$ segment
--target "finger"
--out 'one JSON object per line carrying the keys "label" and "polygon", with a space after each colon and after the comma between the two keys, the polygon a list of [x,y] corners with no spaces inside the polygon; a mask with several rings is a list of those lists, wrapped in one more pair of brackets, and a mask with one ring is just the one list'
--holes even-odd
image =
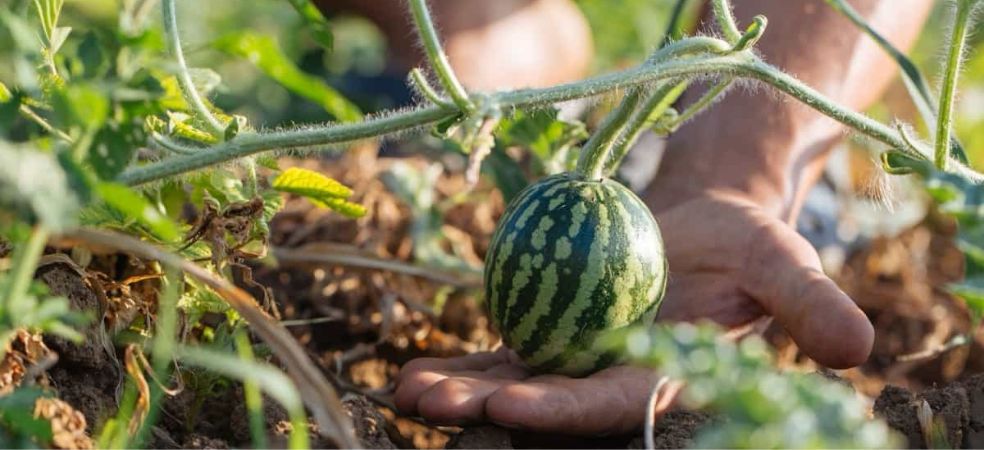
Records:
{"label": "finger", "polygon": [[488,398],[502,387],[516,381],[500,379],[489,379],[478,377],[454,376],[445,379],[435,384],[421,394],[417,404],[417,410],[422,417],[434,423],[449,425],[461,425],[483,421],[485,417],[485,404]]}
{"label": "finger", "polygon": [[468,364],[460,363],[456,364],[446,360],[415,360],[405,365],[400,374],[394,395],[394,404],[403,412],[409,414],[417,414],[419,410],[418,405],[423,394],[434,386],[451,377],[468,377],[477,379],[498,380],[519,380],[527,378],[529,374],[525,368],[511,363],[501,363],[483,370],[435,370],[431,367],[484,367],[486,360],[479,365],[474,358]]}
{"label": "finger", "polygon": [[449,358],[417,358],[404,365],[401,369],[399,377],[418,371],[459,371],[472,370],[481,371],[502,364],[516,361],[515,355],[505,347],[502,347],[494,352],[484,352],[471,354],[459,357]]}
{"label": "finger", "polygon": [[445,372],[425,370],[416,370],[409,373],[405,373],[401,371],[396,387],[393,400],[395,405],[402,413],[410,415],[418,414],[418,410],[417,406],[421,395],[431,387],[448,378]]}
{"label": "finger", "polygon": [[751,296],[761,302],[763,307],[786,329],[800,348],[818,363],[834,368],[847,368],[862,364],[868,357],[873,346],[874,330],[869,320],[853,301],[829,278],[822,272],[818,255],[809,243],[791,228],[777,221],[763,224],[751,241],[748,252],[749,258],[745,265],[744,290]]}
{"label": "finger", "polygon": [[504,385],[490,395],[485,403],[485,414],[488,419],[503,426],[545,432],[591,435],[627,432],[639,429],[645,416],[649,394],[658,379],[653,370],[631,367],[615,367],[587,378],[575,379],[553,376],[532,378],[523,382]]}

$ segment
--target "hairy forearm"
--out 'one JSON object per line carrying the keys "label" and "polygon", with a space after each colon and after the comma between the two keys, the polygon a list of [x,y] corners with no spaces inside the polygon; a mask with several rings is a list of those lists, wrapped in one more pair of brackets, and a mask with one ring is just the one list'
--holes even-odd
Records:
{"label": "hairy forearm", "polygon": [[[719,104],[672,137],[658,175],[649,190],[651,206],[658,211],[713,190],[735,191],[746,195],[777,216],[789,221],[794,220],[806,191],[815,181],[830,150],[843,136],[843,127],[802,104],[763,90],[738,88]],[[756,14],[763,14],[770,18],[769,28],[758,47],[764,59],[794,75],[833,99],[854,109],[864,109],[877,100],[897,72],[893,62],[869,39],[820,0],[736,0],[736,13],[741,23],[746,23]],[[932,0],[853,0],[852,4],[881,32],[898,47],[905,49],[913,44],[932,5]]]}

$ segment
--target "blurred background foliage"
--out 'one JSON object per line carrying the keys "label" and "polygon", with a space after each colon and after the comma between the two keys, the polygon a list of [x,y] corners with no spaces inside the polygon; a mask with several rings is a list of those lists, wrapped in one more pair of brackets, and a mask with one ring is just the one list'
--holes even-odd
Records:
{"label": "blurred background foliage", "polygon": [[[385,38],[372,23],[360,17],[342,14],[328,18],[332,39],[326,43],[285,0],[260,0],[247,2],[213,1],[198,1],[195,8],[179,8],[179,21],[191,67],[210,67],[222,77],[215,96],[216,105],[226,111],[250,117],[253,123],[271,126],[324,121],[335,118],[327,102],[293,92],[252,63],[240,52],[228,51],[229,46],[253,38],[269,38],[277,50],[304,73],[318,78],[367,113],[408,104],[410,97],[404,86],[404,74],[387,65],[387,52]],[[593,29],[596,50],[593,70],[603,72],[635,64],[644,59],[663,34],[674,0],[576,0]],[[957,130],[978,169],[984,166],[984,52],[974,51],[962,78]],[[116,25],[121,0],[67,0],[62,20],[77,33],[110,29]],[[945,1],[939,3],[912,57],[932,81],[936,80],[945,21],[949,12]],[[888,111],[914,121],[917,116],[898,109],[904,100],[892,102],[890,108],[884,105],[873,108],[872,113],[880,117],[889,118]],[[3,8],[7,13],[28,17],[28,0],[5,0]],[[0,61],[9,61],[18,44],[12,39],[0,39]],[[17,64],[0,64],[0,79],[10,85],[16,78]],[[692,23],[699,11],[699,2],[691,1],[684,17]],[[159,27],[151,27],[148,39],[164,47]],[[975,49],[984,46],[984,33],[972,33]],[[150,12],[150,20],[160,22],[159,15],[156,8]]]}
{"label": "blurred background foliage", "polygon": [[[194,67],[210,67],[222,77],[214,99],[217,106],[226,111],[250,117],[253,123],[269,125],[319,122],[336,118],[331,104],[342,100],[327,100],[293,92],[272,77],[269,70],[259,70],[243,52],[229,51],[237,44],[247,45],[249,39],[268,39],[273,45],[269,50],[276,50],[303,73],[321,80],[330,91],[337,89],[341,97],[352,101],[361,111],[372,112],[408,104],[410,97],[405,87],[404,73],[387,66],[386,43],[381,33],[370,21],[351,15],[328,17],[332,38],[328,43],[284,0],[257,0],[234,3],[201,0],[194,8],[179,8],[181,28],[190,65]],[[674,0],[576,0],[592,27],[596,49],[594,71],[603,72],[632,65],[644,59],[661,38]],[[984,52],[973,51],[961,82],[961,98],[957,132],[980,170],[984,160]],[[61,21],[78,33],[111,29],[116,25],[121,0],[67,0]],[[941,58],[939,51],[949,10],[944,1],[940,2],[911,57],[934,83]],[[890,117],[888,111],[917,122],[916,114],[898,110],[898,103],[890,100],[891,109],[884,105],[874,107],[871,113],[883,118]],[[3,0],[12,14],[29,17],[29,2],[25,0]],[[13,38],[0,38],[0,60],[9,60],[19,45]],[[0,65],[0,80],[15,84],[18,68],[16,64]],[[154,26],[144,38],[163,48],[160,27]],[[699,1],[690,1],[684,17],[691,24],[699,12]],[[972,33],[974,48],[984,47],[984,33]],[[154,23],[161,21],[155,7],[149,14]]]}

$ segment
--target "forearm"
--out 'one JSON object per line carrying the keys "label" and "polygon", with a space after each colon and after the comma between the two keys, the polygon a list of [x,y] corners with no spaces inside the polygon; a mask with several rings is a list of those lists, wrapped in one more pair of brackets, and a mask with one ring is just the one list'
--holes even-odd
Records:
{"label": "forearm", "polygon": [[[590,29],[574,3],[569,0],[430,0],[429,4],[442,38],[446,53],[460,80],[469,90],[488,91],[521,87],[543,87],[573,81],[585,75],[591,60],[592,48]],[[406,10],[406,0],[315,0],[319,7],[327,11],[349,11],[361,14],[378,24],[387,37],[396,64],[401,70],[424,65],[423,56]]]}
{"label": "forearm", "polygon": [[[649,190],[651,206],[658,211],[713,190],[735,191],[749,197],[775,215],[789,221],[794,220],[806,191],[819,176],[829,151],[842,137],[843,127],[797,101],[758,89],[750,90],[738,88],[719,104],[672,137],[657,177]],[[765,14],[770,20],[769,28],[757,47],[765,60],[798,77],[827,96],[854,109],[864,109],[877,100],[897,72],[893,63],[875,44],[821,0],[736,0],[736,13],[740,23],[747,24],[755,14]],[[932,5],[932,0],[853,0],[851,4],[896,46],[906,49],[914,42]]]}

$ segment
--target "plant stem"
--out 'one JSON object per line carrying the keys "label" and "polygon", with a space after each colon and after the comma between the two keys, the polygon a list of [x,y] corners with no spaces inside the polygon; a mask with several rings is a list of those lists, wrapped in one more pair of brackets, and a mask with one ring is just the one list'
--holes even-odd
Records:
{"label": "plant stem", "polygon": [[741,39],[743,34],[738,27],[734,18],[729,0],[711,0],[714,16],[726,40],[731,44],[736,44]]}
{"label": "plant stem", "polygon": [[418,89],[421,95],[436,106],[439,106],[445,109],[456,109],[456,105],[449,102],[441,97],[429,82],[423,72],[418,68],[414,68],[410,73],[410,78],[412,85]]}
{"label": "plant stem", "polygon": [[971,14],[977,0],[958,0],[956,13],[940,97],[941,101],[939,115],[937,122],[935,149],[935,157],[934,161],[937,168],[942,171],[948,171],[949,151],[951,144],[951,124],[953,107],[960,67],[966,42],[968,23],[970,22]]}
{"label": "plant stem", "polygon": [[607,116],[604,122],[583,147],[575,171],[582,178],[588,180],[598,180],[603,178],[605,165],[609,154],[637,107],[642,103],[643,97],[641,90],[633,87],[627,94],[619,106]]}
{"label": "plant stem", "polygon": [[50,233],[44,225],[36,225],[32,231],[28,240],[16,255],[12,263],[12,268],[9,276],[11,281],[6,292],[0,292],[0,305],[9,305],[27,293]]}
{"label": "plant stem", "polygon": [[176,76],[185,98],[190,105],[194,113],[209,129],[212,135],[221,140],[224,136],[226,126],[214,116],[207,106],[195,87],[184,57],[177,26],[177,22],[175,0],[163,0],[162,6],[163,20],[168,47],[178,66]]}
{"label": "plant stem", "polygon": [[45,119],[39,115],[31,108],[25,104],[21,104],[18,111],[25,117],[33,121],[43,129],[48,132],[56,136],[67,143],[73,143],[73,139],[69,135],[53,126]]}
{"label": "plant stem", "polygon": [[425,0],[408,0],[416,28],[420,35],[428,59],[440,82],[456,105],[462,110],[467,112],[473,110],[474,106],[465,90],[456,77],[446,54],[443,49]]}
{"label": "plant stem", "polygon": [[606,164],[605,173],[610,175],[616,170],[625,156],[638,140],[642,133],[651,125],[652,121],[661,117],[686,90],[689,85],[689,81],[680,81],[676,82],[672,81],[664,84],[651,95],[626,125],[622,137],[613,148]]}
{"label": "plant stem", "polygon": [[[749,52],[740,52],[736,54],[697,56],[653,63],[572,83],[541,89],[526,89],[490,94],[491,98],[504,108],[536,107],[575,99],[595,96],[612,90],[647,84],[662,80],[712,74],[755,79],[770,85],[858,132],[922,160],[933,160],[932,152],[912,151],[896,130],[857,112],[845,108],[793,77],[762,61]],[[222,143],[191,155],[175,156],[124,171],[116,180],[129,185],[144,184],[205,168],[246,156],[269,151],[338,144],[417,129],[457,115],[459,111],[447,110],[435,106],[412,111],[395,113],[359,123],[330,125],[274,132],[240,134],[234,141]],[[974,180],[981,180],[982,176],[953,160],[952,165],[960,172]]]}
{"label": "plant stem", "polygon": [[680,24],[687,1],[688,0],[677,0],[671,13],[663,39],[662,44],[664,46],[675,40],[680,39],[683,33]]}
{"label": "plant stem", "polygon": [[669,128],[674,129],[690,120],[708,107],[729,88],[733,81],[733,78],[727,78],[715,84],[696,101],[680,114],[673,122]]}

